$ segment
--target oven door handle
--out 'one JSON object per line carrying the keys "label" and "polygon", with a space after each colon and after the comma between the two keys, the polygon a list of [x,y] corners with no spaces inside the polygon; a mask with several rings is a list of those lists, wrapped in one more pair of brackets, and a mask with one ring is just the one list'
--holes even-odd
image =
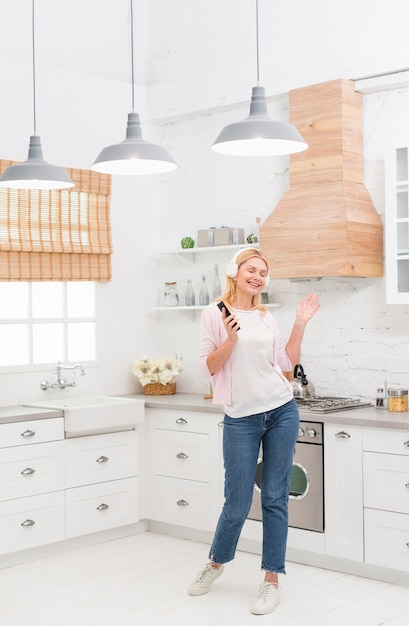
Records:
{"label": "oven door handle", "polygon": [[336,439],[337,438],[343,438],[345,439],[350,438],[350,435],[344,431],[341,431],[335,434]]}

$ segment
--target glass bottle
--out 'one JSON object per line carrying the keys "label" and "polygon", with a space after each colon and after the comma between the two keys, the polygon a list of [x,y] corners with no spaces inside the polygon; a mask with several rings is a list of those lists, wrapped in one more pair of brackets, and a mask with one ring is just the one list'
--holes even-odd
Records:
{"label": "glass bottle", "polygon": [[201,306],[205,306],[209,304],[209,294],[206,281],[206,276],[202,274],[201,281],[201,286],[199,296],[199,302]]}
{"label": "glass bottle", "polygon": [[219,278],[218,268],[218,264],[214,264],[214,271],[213,292],[213,300],[215,300],[219,297],[221,296],[221,286]]}
{"label": "glass bottle", "polygon": [[187,279],[187,286],[186,290],[185,299],[186,306],[194,306],[195,304],[195,294],[193,288],[191,279]]}

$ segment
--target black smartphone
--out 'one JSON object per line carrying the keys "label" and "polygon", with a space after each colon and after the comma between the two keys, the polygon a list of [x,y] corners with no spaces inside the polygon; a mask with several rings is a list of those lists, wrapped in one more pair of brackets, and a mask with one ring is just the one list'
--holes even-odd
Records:
{"label": "black smartphone", "polygon": [[[223,308],[225,309],[225,313],[226,317],[230,316],[231,314],[231,313],[227,307],[224,303],[224,302],[221,301],[217,303],[218,308],[219,308],[221,312]],[[235,322],[232,327],[233,328],[235,328],[237,326],[237,322]],[[238,329],[239,331],[239,328]]]}

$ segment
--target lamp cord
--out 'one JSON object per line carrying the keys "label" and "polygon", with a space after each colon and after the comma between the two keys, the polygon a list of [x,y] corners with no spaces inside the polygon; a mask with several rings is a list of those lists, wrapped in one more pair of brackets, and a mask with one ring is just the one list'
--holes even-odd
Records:
{"label": "lamp cord", "polygon": [[33,134],[36,135],[36,86],[35,65],[35,10],[34,6],[35,0],[32,0],[32,70],[33,92]]}
{"label": "lamp cord", "polygon": [[258,0],[256,0],[256,49],[257,69],[257,85],[259,85],[259,21],[258,4]]}
{"label": "lamp cord", "polygon": [[131,72],[132,94],[132,111],[133,113],[135,109],[134,96],[134,44],[133,21],[133,0],[130,0],[130,9],[131,31]]}

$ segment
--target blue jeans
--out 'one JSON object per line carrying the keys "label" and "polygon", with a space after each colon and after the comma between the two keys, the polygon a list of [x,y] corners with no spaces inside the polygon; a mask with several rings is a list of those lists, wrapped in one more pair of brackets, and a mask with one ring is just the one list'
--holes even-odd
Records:
{"label": "blue jeans", "polygon": [[226,563],[234,558],[238,540],[252,502],[254,482],[260,446],[262,444],[263,454],[262,487],[261,491],[263,534],[262,561],[261,566],[263,570],[276,573],[285,573],[285,558],[288,529],[288,500],[294,450],[299,428],[299,413],[295,399],[282,406],[267,412],[239,418],[224,416],[223,447],[225,474],[225,502],[216,529],[209,555],[210,559],[216,563]]}

